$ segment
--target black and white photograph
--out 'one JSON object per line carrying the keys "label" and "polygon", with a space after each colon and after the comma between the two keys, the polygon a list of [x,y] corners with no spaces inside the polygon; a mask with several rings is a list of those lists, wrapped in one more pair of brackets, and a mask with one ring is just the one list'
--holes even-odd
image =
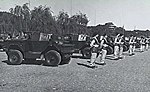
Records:
{"label": "black and white photograph", "polygon": [[150,92],[150,16],[150,0],[0,0],[0,92]]}

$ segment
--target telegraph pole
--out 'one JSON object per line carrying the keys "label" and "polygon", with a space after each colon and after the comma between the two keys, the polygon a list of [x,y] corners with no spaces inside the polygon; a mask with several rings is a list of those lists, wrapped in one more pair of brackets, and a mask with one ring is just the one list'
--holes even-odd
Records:
{"label": "telegraph pole", "polygon": [[136,30],[136,26],[134,26],[134,30]]}
{"label": "telegraph pole", "polygon": [[95,12],[94,15],[95,13],[94,20],[94,24],[96,27],[96,10],[95,8]]}
{"label": "telegraph pole", "polygon": [[29,10],[30,8],[31,4],[30,6],[30,0],[28,0],[29,4]]}
{"label": "telegraph pole", "polygon": [[71,13],[71,17],[72,15],[72,0],[71,0],[70,4],[71,2],[71,11],[70,9]]}

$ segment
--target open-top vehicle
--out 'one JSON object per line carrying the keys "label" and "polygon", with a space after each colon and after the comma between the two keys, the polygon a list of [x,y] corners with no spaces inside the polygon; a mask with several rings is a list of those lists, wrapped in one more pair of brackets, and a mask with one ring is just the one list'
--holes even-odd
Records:
{"label": "open-top vehicle", "polygon": [[28,61],[30,60],[34,60],[38,58],[44,59],[46,60],[42,63],[49,65],[59,65],[61,63],[69,63],[71,56],[74,51],[73,48],[73,44],[69,44],[71,43],[65,37],[57,36],[50,34],[40,33],[34,32],[32,33],[26,33],[23,38],[12,39],[6,40],[3,43],[3,48],[6,53],[8,56],[8,60],[10,64],[21,64],[23,61],[23,59]]}

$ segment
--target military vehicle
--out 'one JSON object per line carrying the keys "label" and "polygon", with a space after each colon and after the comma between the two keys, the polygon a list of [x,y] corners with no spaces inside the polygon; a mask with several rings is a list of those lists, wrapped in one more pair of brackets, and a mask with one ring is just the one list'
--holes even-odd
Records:
{"label": "military vehicle", "polygon": [[69,63],[71,56],[72,55],[74,51],[73,44],[69,44],[71,43],[66,39],[68,39],[67,37],[59,36],[51,34],[40,33],[36,32],[27,32],[21,37],[11,38],[3,41],[3,47],[2,47],[8,56],[8,60],[10,64],[21,64],[23,61],[24,59],[25,61],[36,60],[38,58],[39,58],[43,59],[43,63],[47,65],[49,65],[56,66],[60,64]]}

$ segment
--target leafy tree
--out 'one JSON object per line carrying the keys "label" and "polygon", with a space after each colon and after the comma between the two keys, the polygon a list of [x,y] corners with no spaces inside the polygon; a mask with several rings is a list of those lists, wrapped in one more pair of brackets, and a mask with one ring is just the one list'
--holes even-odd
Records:
{"label": "leafy tree", "polygon": [[75,22],[80,25],[86,26],[89,21],[86,15],[87,14],[84,14],[80,12],[78,13],[77,14],[72,16],[71,19]]}
{"label": "leafy tree", "polygon": [[43,6],[38,6],[40,7],[35,7],[34,10],[31,11],[31,26],[30,30],[33,31],[43,32],[50,33],[58,33],[59,35],[60,31],[57,26],[56,22],[53,16],[52,17],[52,12],[49,7]]}
{"label": "leafy tree", "polygon": [[86,16],[86,14],[82,14],[81,12],[78,14],[74,15],[70,17],[69,16],[67,13],[68,12],[60,11],[58,16],[57,19],[57,24],[59,25],[63,32],[63,34],[68,34],[72,33],[76,34],[87,33],[87,26],[86,26],[88,22],[88,20]]}
{"label": "leafy tree", "polygon": [[60,11],[58,16],[57,17],[56,22],[57,20],[57,23],[61,29],[62,30],[62,34],[66,33],[70,33],[67,31],[71,28],[69,26],[70,22],[70,19],[68,14],[66,13],[68,12]]}

